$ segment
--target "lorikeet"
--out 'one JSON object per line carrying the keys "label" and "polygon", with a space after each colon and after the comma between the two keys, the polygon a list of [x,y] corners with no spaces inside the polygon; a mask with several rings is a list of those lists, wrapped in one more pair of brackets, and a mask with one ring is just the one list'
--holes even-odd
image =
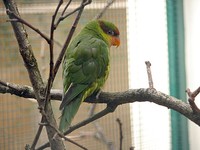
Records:
{"label": "lorikeet", "polygon": [[62,112],[59,128],[61,132],[65,132],[69,127],[82,102],[88,97],[95,92],[98,92],[105,82],[108,76],[109,70],[109,50],[111,46],[120,46],[119,31],[118,29],[113,23],[101,20],[95,20],[88,23],[81,31],[72,41],[69,46],[65,54],[63,62],[63,90],[64,92],[61,105],[60,104],[60,109]]}

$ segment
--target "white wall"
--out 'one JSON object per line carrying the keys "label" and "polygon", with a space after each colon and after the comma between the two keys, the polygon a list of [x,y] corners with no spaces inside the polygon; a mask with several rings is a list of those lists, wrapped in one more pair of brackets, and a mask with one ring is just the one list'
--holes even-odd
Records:
{"label": "white wall", "polygon": [[[186,57],[187,77],[187,87],[191,89],[192,91],[196,89],[200,86],[200,66],[199,68],[200,62],[200,0],[186,0],[184,1],[185,23],[185,27],[186,53]],[[190,150],[199,150],[200,148],[200,141],[199,143],[200,135],[200,127],[193,123],[194,122],[189,122],[189,130],[190,146]],[[198,107],[200,107],[200,98],[198,95],[195,102],[197,103]]]}
{"label": "white wall", "polygon": [[[167,34],[166,11],[166,7],[165,0],[128,0],[128,12],[127,10],[128,18],[128,44],[129,64],[129,68],[130,88],[148,88],[148,83],[145,62],[147,60],[151,62],[152,66],[152,70],[154,85],[156,89],[163,92],[168,93],[168,73]],[[137,103],[131,104],[132,123],[133,145],[135,146],[135,150],[170,150],[170,124],[169,111],[167,108],[163,107],[150,103],[146,102],[147,103]]]}

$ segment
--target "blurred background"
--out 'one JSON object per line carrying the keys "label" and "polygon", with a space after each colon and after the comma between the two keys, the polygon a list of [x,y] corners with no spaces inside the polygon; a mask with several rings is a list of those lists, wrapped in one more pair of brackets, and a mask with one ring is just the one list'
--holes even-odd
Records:
{"label": "blurred background", "polygon": [[[111,71],[103,91],[113,92],[122,91],[135,88],[148,88],[148,82],[145,61],[150,61],[152,65],[152,71],[154,86],[157,90],[181,99],[187,101],[185,90],[188,86],[191,90],[195,90],[199,85],[198,78],[200,74],[198,67],[199,61],[198,57],[200,45],[200,31],[199,26],[200,4],[200,0],[116,0],[106,12],[102,19],[109,20],[119,27],[120,33],[121,45],[117,48],[111,48]],[[164,107],[147,102],[143,103],[136,103],[119,106],[115,112],[77,130],[69,135],[71,138],[89,149],[101,150],[114,148],[119,150],[119,129],[116,119],[119,118],[122,123],[123,138],[123,150],[127,150],[133,147],[137,150],[196,150],[200,149],[200,145],[198,141],[200,137],[200,128],[179,114]],[[7,94],[0,94],[0,149],[6,150],[17,149],[23,149],[27,143],[31,145],[36,133],[41,116],[37,108],[37,103],[32,99],[26,99]],[[10,23],[6,21],[8,19],[2,0],[0,6],[0,80],[18,84],[31,85],[24,64],[18,51],[18,46]],[[43,32],[49,34],[50,29],[51,17],[57,5],[57,0],[16,0],[21,17]],[[42,75],[44,80],[47,81],[49,70],[49,47],[45,40],[40,37],[37,33],[26,27],[27,32]],[[85,9],[78,26],[75,35],[88,22],[96,16],[106,4],[110,0],[93,0],[92,4],[88,5]],[[72,15],[61,23],[56,32],[55,38],[56,42],[54,49],[56,59],[59,53],[74,19],[75,15]],[[81,107],[73,122],[75,124],[87,118],[91,105],[84,103]],[[56,89],[62,89],[61,68],[52,87]],[[60,113],[58,109],[60,102],[54,101],[52,103],[56,117],[59,120]],[[37,146],[38,147],[48,140],[45,130],[44,130]],[[74,9],[80,2],[80,0],[74,0],[68,11]],[[94,111],[97,112],[106,107],[99,103]],[[65,141],[70,149],[76,150],[81,149]],[[104,140],[100,138],[97,131],[103,132]],[[200,108],[200,102],[197,97],[196,101]]]}

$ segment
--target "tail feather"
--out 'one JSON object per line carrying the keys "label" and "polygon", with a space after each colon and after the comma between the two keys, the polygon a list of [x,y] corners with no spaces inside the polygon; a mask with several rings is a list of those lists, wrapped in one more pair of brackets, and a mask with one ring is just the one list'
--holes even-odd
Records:
{"label": "tail feather", "polygon": [[60,121],[59,130],[63,133],[70,127],[71,123],[79,108],[82,101],[81,96],[79,96],[76,98],[71,102],[67,105],[66,105],[62,111],[62,113]]}

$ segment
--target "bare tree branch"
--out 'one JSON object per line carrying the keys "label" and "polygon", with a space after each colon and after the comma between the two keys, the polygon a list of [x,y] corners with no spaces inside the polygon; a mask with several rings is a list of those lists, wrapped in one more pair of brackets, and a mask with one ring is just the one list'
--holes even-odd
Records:
{"label": "bare tree branch", "polygon": [[66,5],[62,13],[61,14],[61,15],[55,25],[55,27],[57,27],[61,21],[62,21],[66,18],[78,11],[83,9],[84,7],[92,2],[92,0],[83,0],[80,6],[72,11],[66,14],[65,13],[66,10],[71,2],[71,0],[66,4]]}
{"label": "bare tree branch", "polygon": [[187,93],[189,97],[188,100],[191,107],[194,113],[200,113],[200,110],[197,106],[195,102],[196,95],[197,96],[200,92],[200,87],[199,87],[193,92],[191,92],[189,88],[187,90],[186,88],[186,93]]}
{"label": "bare tree branch", "polygon": [[49,43],[50,41],[50,39],[46,36],[48,35],[46,35],[40,31],[40,30],[36,28],[32,25],[17,15],[13,12],[8,9],[7,10],[7,14],[8,14],[14,17],[14,19],[11,19],[7,21],[15,22],[19,22],[27,26],[33,30],[37,33]]}
{"label": "bare tree branch", "polygon": [[[128,103],[141,102],[152,102],[159,105],[164,106],[167,108],[175,110],[180,113],[182,114],[195,123],[200,126],[200,113],[193,113],[193,111],[190,105],[191,104],[186,103],[181,100],[158,91],[154,89],[150,89],[148,88],[146,89],[143,88],[139,89],[132,89],[127,91],[121,92],[110,93],[106,92],[101,92],[97,100],[95,95],[93,95],[84,101],[90,103],[107,103],[107,104],[111,103],[115,103],[116,105],[120,105]],[[0,93],[4,93],[3,94],[7,93],[14,94],[21,97],[30,98],[35,98],[34,93],[32,88],[28,86],[19,85],[8,83],[9,87],[11,85],[16,88],[14,90],[11,88],[3,86],[0,83]],[[51,91],[51,98],[55,100],[61,100],[62,96],[62,90],[54,89],[52,90]]]}
{"label": "bare tree branch", "polygon": [[[8,82],[4,82],[0,80],[0,93],[4,94],[9,93],[9,94],[14,95],[25,98],[32,98],[36,99],[34,91],[32,87],[26,85],[22,85],[10,83]],[[57,100],[61,100],[62,96],[62,90],[54,89],[52,90],[51,91],[51,99]]]}
{"label": "bare tree branch", "polygon": [[63,16],[70,4],[71,4],[72,0],[69,0],[64,9],[63,8],[63,13],[62,11],[61,16]]}
{"label": "bare tree branch", "polygon": [[[114,102],[115,106],[116,106],[128,103],[139,102],[152,102],[159,105],[175,110],[183,115],[195,123],[200,126],[200,113],[194,113],[190,105],[190,104],[184,102],[171,96],[165,94],[154,89],[148,89],[134,89],[122,92],[110,93],[103,92],[102,91],[97,100],[95,95],[94,95],[87,99],[86,100],[85,102],[94,103],[102,103],[113,104]],[[28,98],[30,95],[31,97],[29,98],[35,98],[34,93],[32,88],[27,86],[21,86],[13,84],[5,84],[4,82],[4,85],[10,85],[8,86],[2,86],[2,84],[0,84],[0,92],[3,93],[7,93],[14,94]],[[77,125],[72,127],[65,133],[67,134],[84,125],[105,115],[109,113],[107,108],[106,112],[102,113],[96,117],[94,114],[94,116],[89,118],[89,120],[84,121]],[[52,90],[51,93],[51,98],[58,100],[61,100],[62,96],[62,90]]]}
{"label": "bare tree branch", "polygon": [[64,0],[60,0],[52,17],[50,29],[50,35],[49,50],[50,59],[49,62],[49,75],[47,85],[45,89],[45,108],[46,110],[46,106],[50,99],[50,94],[49,94],[52,87],[53,82],[54,70],[53,72],[54,66],[54,51],[53,53],[54,47],[54,32],[56,29],[54,25],[55,20],[60,7],[62,5],[63,1]]}
{"label": "bare tree branch", "polygon": [[35,150],[35,147],[38,141],[42,131],[43,127],[41,124],[38,129],[32,144],[30,148],[30,150]]}
{"label": "bare tree branch", "polygon": [[[111,93],[107,93],[103,92],[100,94],[98,100],[97,98],[96,100],[94,95],[92,98],[94,98],[94,99],[87,99],[86,102],[95,103],[107,103],[108,105],[105,109],[91,117],[83,121],[76,125],[71,127],[68,131],[66,131],[64,135],[66,135],[79,128],[85,125],[110,113],[114,111],[118,105],[127,104],[125,103],[142,102],[152,102],[159,105],[175,110],[185,116],[192,121],[198,125],[200,125],[200,114],[198,113],[194,113],[189,104],[182,101],[171,96],[165,94],[154,89],[146,88],[148,89],[134,89],[122,92]],[[48,143],[46,143],[46,146],[48,146]]]}

